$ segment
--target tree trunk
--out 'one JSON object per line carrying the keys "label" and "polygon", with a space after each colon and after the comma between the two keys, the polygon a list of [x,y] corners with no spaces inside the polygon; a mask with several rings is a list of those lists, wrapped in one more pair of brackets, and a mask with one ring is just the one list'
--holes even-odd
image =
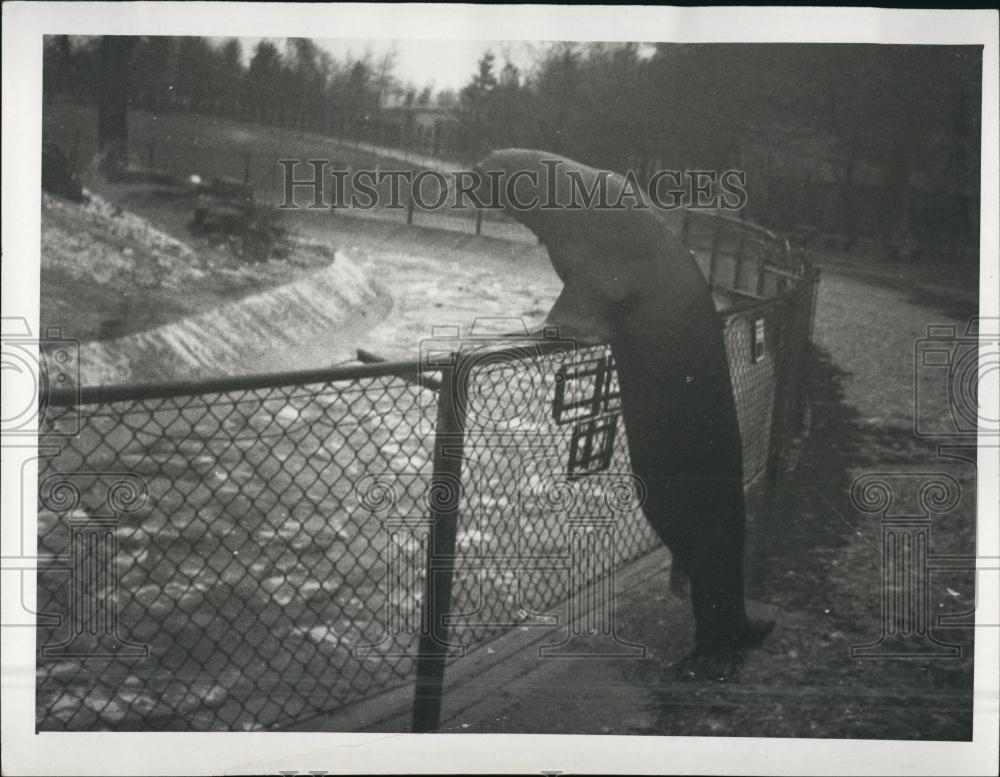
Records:
{"label": "tree trunk", "polygon": [[70,41],[68,35],[59,35],[57,39],[57,55],[52,63],[53,72],[45,72],[43,79],[43,104],[44,110],[50,110],[57,96],[66,91],[67,79],[72,69],[72,54]]}
{"label": "tree trunk", "polygon": [[853,248],[857,243],[859,235],[856,204],[855,199],[856,195],[853,183],[856,160],[851,158],[842,167],[836,166],[834,171],[837,182],[839,198],[841,207],[840,220],[847,242],[848,248]]}
{"label": "tree trunk", "polygon": [[912,201],[910,179],[912,168],[911,161],[912,155],[905,150],[899,150],[893,156],[889,166],[890,184],[895,210],[888,228],[887,245],[890,256],[898,260],[912,262],[919,257],[920,247],[913,233],[911,214]]}
{"label": "tree trunk", "polygon": [[127,142],[128,138],[127,111],[129,99],[129,58],[135,43],[135,38],[119,36],[103,36],[100,46],[100,61],[98,93],[98,145],[101,158],[101,170],[112,176],[127,165]]}

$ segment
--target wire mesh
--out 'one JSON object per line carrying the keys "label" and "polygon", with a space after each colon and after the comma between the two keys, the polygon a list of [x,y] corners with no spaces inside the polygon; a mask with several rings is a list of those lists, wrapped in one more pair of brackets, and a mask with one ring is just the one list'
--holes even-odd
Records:
{"label": "wire mesh", "polygon": [[[414,473],[400,499],[417,505],[425,496],[429,464],[428,437],[414,434],[433,406],[434,394],[394,375],[361,380],[118,402],[49,410],[42,439],[58,433],[61,421],[79,412],[82,430],[54,457],[43,460],[40,474],[39,555],[54,561],[38,571],[39,612],[63,614],[59,626],[39,628],[38,727],[45,729],[264,729],[282,726],[314,710],[325,709],[411,675],[412,660],[368,661],[355,648],[382,640],[389,606],[406,613],[420,602],[388,600],[384,583],[388,540],[381,521],[356,487],[367,471],[404,470]],[[110,574],[86,584],[116,609],[112,623],[95,624],[71,589],[83,584],[61,560],[70,554],[70,523],[116,518],[117,555]],[[131,511],[114,510],[114,489],[126,477],[136,478],[142,494]],[[122,640],[148,647],[148,656],[121,655]],[[99,562],[93,548],[84,548],[92,565]]]}

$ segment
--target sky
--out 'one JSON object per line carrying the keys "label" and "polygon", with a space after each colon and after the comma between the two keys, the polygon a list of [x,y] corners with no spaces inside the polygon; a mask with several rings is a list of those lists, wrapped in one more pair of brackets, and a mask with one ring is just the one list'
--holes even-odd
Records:
{"label": "sky", "polygon": [[[338,60],[343,60],[349,53],[359,58],[369,49],[376,61],[393,49],[397,54],[395,74],[403,83],[412,82],[417,88],[432,84],[435,90],[449,89],[458,90],[469,82],[484,51],[490,49],[497,57],[494,72],[498,73],[508,59],[523,68],[530,64],[532,51],[540,45],[535,43],[458,39],[445,40],[379,39],[313,39],[317,46],[328,51]],[[241,38],[245,58],[249,60],[259,39],[253,38]],[[283,51],[283,39],[273,40]]]}

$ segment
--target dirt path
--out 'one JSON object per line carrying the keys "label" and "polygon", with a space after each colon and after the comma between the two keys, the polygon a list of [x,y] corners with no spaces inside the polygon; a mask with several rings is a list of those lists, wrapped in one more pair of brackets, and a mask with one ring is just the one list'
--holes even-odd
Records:
{"label": "dirt path", "polygon": [[[904,293],[832,275],[821,283],[816,324],[817,355],[810,376],[812,431],[770,514],[757,527],[750,586],[755,608],[771,609],[780,623],[764,646],[750,655],[737,682],[715,686],[675,683],[670,666],[688,647],[692,627],[687,605],[670,595],[665,574],[652,574],[645,583],[616,599],[620,637],[647,646],[646,659],[577,662],[537,661],[535,671],[490,694],[473,716],[455,718],[447,723],[448,731],[504,732],[936,739],[966,739],[971,736],[972,629],[935,630],[936,637],[963,648],[959,659],[894,658],[852,659],[850,646],[875,641],[880,635],[881,526],[878,517],[860,513],[848,498],[853,477],[866,472],[944,472],[958,479],[964,490],[958,509],[933,521],[931,554],[974,553],[975,472],[969,463],[938,458],[933,444],[919,441],[912,432],[913,347],[929,323],[966,323],[943,310],[913,301]],[[961,571],[933,575],[929,602],[934,615],[961,614],[974,605],[973,576]]]}

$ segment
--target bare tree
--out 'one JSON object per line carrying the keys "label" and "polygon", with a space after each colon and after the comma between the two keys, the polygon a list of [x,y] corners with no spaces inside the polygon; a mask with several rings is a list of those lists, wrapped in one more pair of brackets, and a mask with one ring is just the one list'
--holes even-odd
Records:
{"label": "bare tree", "polygon": [[137,40],[135,37],[105,36],[101,39],[100,50],[98,116],[98,146],[101,157],[101,170],[112,175],[127,164],[128,140],[127,112],[129,100],[129,59]]}

